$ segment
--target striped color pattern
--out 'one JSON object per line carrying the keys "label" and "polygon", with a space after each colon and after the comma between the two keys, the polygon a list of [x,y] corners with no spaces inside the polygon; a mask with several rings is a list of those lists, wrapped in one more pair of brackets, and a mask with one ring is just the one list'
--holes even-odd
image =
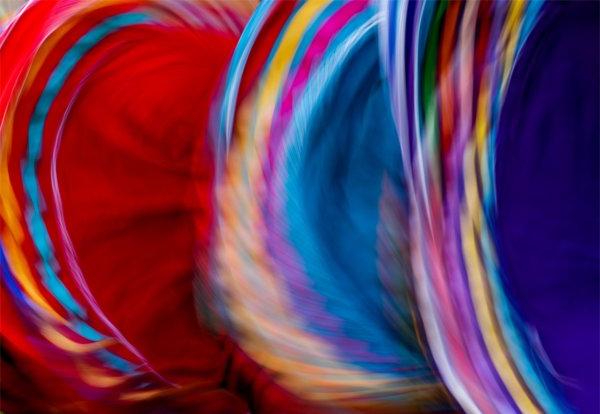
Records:
{"label": "striped color pattern", "polygon": [[380,3],[384,23],[380,27],[380,49],[390,84],[393,112],[401,144],[412,213],[411,224],[412,261],[420,313],[434,359],[445,383],[463,408],[470,413],[545,412],[560,413],[570,411],[554,387],[556,380],[535,350],[532,335],[515,310],[504,286],[495,248],[494,224],[495,210],[494,168],[495,140],[504,97],[521,48],[543,10],[543,1],[452,2],[391,1]]}
{"label": "striped color pattern", "polygon": [[[3,65],[2,80],[0,142],[0,266],[3,286],[9,294],[2,299],[11,302],[28,328],[2,326],[2,339],[25,354],[38,364],[49,368],[73,384],[92,399],[100,399],[116,391],[124,399],[144,398],[146,392],[172,388],[176,385],[166,380],[123,335],[99,307],[80,268],[64,219],[56,165],[63,127],[79,89],[95,66],[85,59],[92,50],[97,50],[106,38],[134,26],[186,27],[238,34],[252,9],[251,3],[234,3],[230,5],[209,1],[102,0],[97,2],[73,1],[30,3],[18,13],[34,15],[43,26],[36,28],[38,35],[27,37],[14,32],[21,29],[18,15],[0,35],[2,53],[8,53],[12,34],[19,39],[18,59],[8,69]],[[100,61],[106,57],[94,55]]]}
{"label": "striped color pattern", "polygon": [[216,197],[218,214],[212,267],[214,286],[208,292],[217,292],[225,322],[244,351],[274,373],[282,384],[307,399],[374,412],[391,412],[449,408],[446,395],[432,370],[418,332],[410,279],[407,197],[399,145],[393,123],[386,84],[382,76],[377,47],[379,13],[368,1],[336,2],[311,0],[299,2],[262,2],[245,29],[233,57],[215,125],[215,145],[220,173]]}

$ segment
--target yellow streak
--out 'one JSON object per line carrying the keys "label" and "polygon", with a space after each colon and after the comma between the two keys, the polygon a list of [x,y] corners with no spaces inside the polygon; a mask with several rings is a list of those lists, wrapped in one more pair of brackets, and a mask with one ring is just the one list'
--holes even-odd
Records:
{"label": "yellow streak", "polygon": [[40,329],[42,335],[50,342],[59,348],[66,351],[77,354],[85,354],[97,351],[115,343],[114,339],[109,338],[95,342],[87,343],[80,343],[72,340],[54,329],[48,325],[43,325]]}
{"label": "yellow streak", "polygon": [[461,223],[462,245],[472,297],[476,310],[476,315],[481,328],[482,335],[490,356],[500,376],[522,412],[534,414],[540,412],[537,405],[531,398],[519,379],[514,367],[510,362],[510,357],[505,351],[503,334],[497,330],[497,326],[494,322],[494,304],[488,295],[485,283],[486,273],[477,249],[476,236],[484,224],[481,219],[481,208],[478,195],[474,168],[475,162],[475,150],[470,146],[465,152],[465,168],[466,206],[461,215]]}

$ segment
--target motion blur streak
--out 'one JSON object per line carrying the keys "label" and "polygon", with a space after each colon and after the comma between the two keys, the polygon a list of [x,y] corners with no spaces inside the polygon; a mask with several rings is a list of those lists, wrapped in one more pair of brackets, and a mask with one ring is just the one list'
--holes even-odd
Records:
{"label": "motion blur streak", "polygon": [[524,1],[318,0],[0,0],[0,411],[8,413],[292,413],[599,413],[600,197],[599,170],[600,10],[599,2]]}
{"label": "motion blur streak", "polygon": [[[281,10],[287,3],[262,4],[245,30],[252,34],[240,41],[229,71],[216,141],[223,167],[216,190],[218,209],[212,276],[227,325],[245,352],[261,364],[275,372],[281,383],[307,399],[372,412],[387,412],[448,409],[450,405],[427,360],[416,331],[408,240],[408,202],[400,152],[378,56],[376,9],[365,1],[342,2],[306,1]],[[263,36],[281,15],[286,19],[276,36]],[[265,50],[263,59],[251,59]]]}

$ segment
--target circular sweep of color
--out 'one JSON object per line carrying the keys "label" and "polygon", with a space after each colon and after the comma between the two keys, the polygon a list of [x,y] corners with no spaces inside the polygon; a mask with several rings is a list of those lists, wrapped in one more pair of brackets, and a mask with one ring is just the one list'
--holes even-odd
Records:
{"label": "circular sweep of color", "polygon": [[431,367],[419,337],[412,296],[408,231],[408,200],[404,180],[399,141],[395,132],[387,90],[379,61],[377,11],[368,1],[334,2],[311,0],[305,2],[261,3],[243,32],[231,63],[215,128],[215,147],[219,174],[216,187],[217,218],[212,262],[213,288],[200,287],[200,298],[216,292],[226,325],[246,353],[274,374],[280,383],[304,398],[331,406],[367,412],[410,412],[449,409],[450,403]]}

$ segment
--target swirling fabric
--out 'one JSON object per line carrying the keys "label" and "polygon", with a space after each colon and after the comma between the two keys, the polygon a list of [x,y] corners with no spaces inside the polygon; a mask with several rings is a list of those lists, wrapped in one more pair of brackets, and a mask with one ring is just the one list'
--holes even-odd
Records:
{"label": "swirling fabric", "polygon": [[3,411],[70,412],[142,411],[168,412],[198,406],[217,412],[245,412],[248,404],[230,391],[228,363],[236,373],[240,361],[230,355],[228,346],[202,329],[195,316],[191,282],[195,273],[195,248],[205,250],[211,219],[210,197],[214,164],[205,138],[209,106],[241,29],[253,6],[247,3],[123,1],[84,2],[74,1],[40,1],[28,5],[2,34],[2,144],[0,154],[2,305],[3,387]]}
{"label": "swirling fabric", "polygon": [[[506,88],[517,57],[542,3],[515,3],[484,4],[470,3],[463,6],[457,3],[433,5],[415,3],[390,7],[390,21],[411,31],[408,15],[414,13],[420,30],[416,34],[414,50],[392,50],[389,57],[389,72],[398,76],[393,78],[398,125],[407,155],[412,184],[415,219],[413,242],[422,310],[432,316],[427,319],[427,331],[442,374],[461,403],[472,411],[504,411],[517,408],[525,412],[539,412],[542,407],[557,413],[559,407],[523,349],[523,333],[503,291],[493,240],[494,188],[493,166],[497,123]],[[476,41],[473,36],[477,23],[481,34]],[[390,37],[399,34],[389,28],[388,42],[394,42]],[[449,46],[455,37],[457,47],[454,52]],[[410,82],[411,89],[409,98],[406,84]],[[463,76],[475,81],[461,82]]]}
{"label": "swirling fabric", "polygon": [[[572,409],[559,392],[555,374],[537,340],[535,326],[528,326],[518,312],[503,280],[506,271],[499,259],[497,218],[502,205],[498,204],[495,169],[501,165],[496,158],[505,98],[514,70],[522,56],[524,47],[540,18],[554,19],[558,10],[539,1],[526,2],[471,2],[463,3],[391,2],[383,7],[386,24],[382,25],[382,52],[391,84],[395,118],[402,146],[414,214],[411,230],[416,289],[429,344],[444,381],[463,408],[470,412],[568,412]],[[522,135],[521,140],[534,139],[529,135]],[[593,265],[586,272],[595,272]]]}
{"label": "swirling fabric", "polygon": [[[263,4],[255,13],[239,43],[229,70],[220,120],[217,146],[223,169],[217,191],[218,212],[213,275],[228,320],[242,348],[259,363],[276,372],[282,383],[306,398],[372,410],[389,410],[444,407],[441,388],[426,358],[416,332],[413,299],[410,289],[407,199],[399,144],[394,129],[387,93],[378,58],[376,10],[365,1],[341,2],[310,1],[301,3]],[[276,35],[267,39],[266,34],[275,24],[282,25]]]}
{"label": "swirling fabric", "polygon": [[0,10],[0,142],[1,412],[116,413],[409,413],[416,412],[521,413],[598,412],[600,228],[598,171],[600,10],[596,2],[499,1],[311,0],[267,1],[171,0],[38,0]]}

